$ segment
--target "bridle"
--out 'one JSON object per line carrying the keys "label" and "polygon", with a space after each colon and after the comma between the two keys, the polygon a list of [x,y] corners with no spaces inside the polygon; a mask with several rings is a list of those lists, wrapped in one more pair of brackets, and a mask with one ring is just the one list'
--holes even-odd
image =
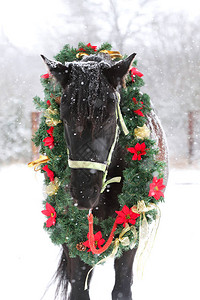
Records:
{"label": "bridle", "polygon": [[[113,153],[119,136],[119,130],[118,121],[116,125],[115,135],[114,140],[109,152],[108,157],[106,162],[104,163],[89,161],[83,161],[71,160],[69,157],[69,149],[68,152],[68,164],[70,168],[75,169],[80,169],[78,168],[87,169],[92,169],[100,171],[102,171],[104,174],[102,182],[102,186],[101,193],[103,193],[107,185],[111,183],[118,183],[121,181],[121,177],[114,177],[108,180],[105,179],[107,179],[108,169],[110,165],[112,158]],[[118,120],[120,124],[123,131],[126,136],[129,132],[124,122],[120,107],[120,94],[117,92],[115,92],[117,97],[116,114],[116,120],[117,122]]]}

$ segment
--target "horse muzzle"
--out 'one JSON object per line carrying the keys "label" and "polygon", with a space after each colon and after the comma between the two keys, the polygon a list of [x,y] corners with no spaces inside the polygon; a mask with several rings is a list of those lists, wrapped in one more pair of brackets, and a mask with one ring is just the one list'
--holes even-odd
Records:
{"label": "horse muzzle", "polygon": [[93,186],[92,185],[88,187],[83,189],[83,188],[71,186],[70,189],[71,194],[73,198],[74,204],[80,209],[90,209],[94,207],[98,204],[100,195],[101,188],[98,186],[97,185]]}
{"label": "horse muzzle", "polygon": [[89,209],[94,207],[98,204],[101,192],[102,184],[102,172],[96,171],[92,174],[91,170],[80,169],[76,170],[72,169],[71,171],[71,175],[70,192],[75,204],[76,205],[77,205],[79,209]]}

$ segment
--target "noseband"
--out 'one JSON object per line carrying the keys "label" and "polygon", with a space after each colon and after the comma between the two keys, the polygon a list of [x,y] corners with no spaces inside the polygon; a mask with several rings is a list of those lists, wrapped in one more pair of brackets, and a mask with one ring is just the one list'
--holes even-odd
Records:
{"label": "noseband", "polygon": [[[80,169],[78,168],[87,169],[92,169],[96,170],[101,171],[104,173],[102,186],[101,193],[103,193],[107,185],[113,182],[118,183],[121,181],[121,177],[114,177],[109,180],[106,180],[109,166],[110,165],[115,146],[119,135],[119,127],[116,123],[116,127],[114,140],[109,152],[107,160],[105,163],[96,162],[88,161],[80,161],[72,160],[68,158],[68,164],[70,168],[75,169]],[[122,114],[120,108],[120,95],[117,91],[116,94],[117,98],[116,117],[117,122],[118,120],[125,135],[127,135],[129,132],[127,128],[123,119]]]}

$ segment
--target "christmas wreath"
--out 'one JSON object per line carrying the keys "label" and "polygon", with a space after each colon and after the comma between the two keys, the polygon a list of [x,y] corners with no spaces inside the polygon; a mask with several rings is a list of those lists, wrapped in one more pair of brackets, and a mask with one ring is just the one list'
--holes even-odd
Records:
{"label": "christmas wreath", "polygon": [[[147,226],[158,217],[159,212],[157,204],[165,199],[162,191],[165,187],[163,181],[165,163],[156,159],[159,150],[156,146],[156,141],[151,139],[146,116],[150,113],[151,109],[150,99],[148,95],[141,92],[140,88],[144,85],[143,74],[137,68],[135,61],[126,79],[126,87],[121,90],[121,109],[125,124],[129,131],[127,136],[120,132],[119,142],[122,147],[126,149],[126,155],[125,159],[128,167],[123,171],[124,181],[122,193],[118,197],[121,210],[116,211],[116,219],[110,217],[100,222],[96,217],[93,224],[100,225],[101,230],[94,234],[95,247],[99,250],[108,238],[115,221],[116,224],[113,241],[108,249],[101,254],[96,255],[91,251],[88,239],[88,230],[87,211],[80,210],[74,205],[67,187],[70,180],[70,171],[63,131],[63,125],[59,115],[59,105],[61,97],[61,88],[49,72],[41,76],[41,83],[44,88],[44,100],[37,96],[33,98],[36,108],[41,112],[41,119],[39,128],[32,139],[35,145],[40,148],[40,158],[29,165],[45,174],[45,183],[47,196],[44,202],[44,209],[42,213],[48,218],[43,227],[49,234],[53,243],[57,245],[67,243],[71,257],[79,256],[87,264],[94,265],[109,256],[119,257],[125,251],[138,246],[139,241],[142,237],[142,226]],[[90,44],[79,43],[78,49],[65,45],[60,53],[55,56],[56,60],[62,63],[81,60],[83,56],[103,52],[110,54],[113,60],[119,60],[123,57],[116,51],[111,51],[111,44],[105,43],[99,48]]]}

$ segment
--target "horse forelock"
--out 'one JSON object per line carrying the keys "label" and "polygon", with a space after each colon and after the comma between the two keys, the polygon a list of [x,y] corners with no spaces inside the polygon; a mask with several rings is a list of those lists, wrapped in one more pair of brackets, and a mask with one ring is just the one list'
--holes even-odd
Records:
{"label": "horse forelock", "polygon": [[101,123],[106,115],[107,114],[108,102],[114,90],[111,87],[102,73],[102,69],[109,67],[112,63],[106,55],[91,55],[78,62],[69,63],[70,67],[71,77],[70,82],[65,91],[63,97],[61,108],[61,118],[64,118],[66,111],[76,121],[77,125],[83,127],[86,121],[90,120],[94,128],[101,125]]}

